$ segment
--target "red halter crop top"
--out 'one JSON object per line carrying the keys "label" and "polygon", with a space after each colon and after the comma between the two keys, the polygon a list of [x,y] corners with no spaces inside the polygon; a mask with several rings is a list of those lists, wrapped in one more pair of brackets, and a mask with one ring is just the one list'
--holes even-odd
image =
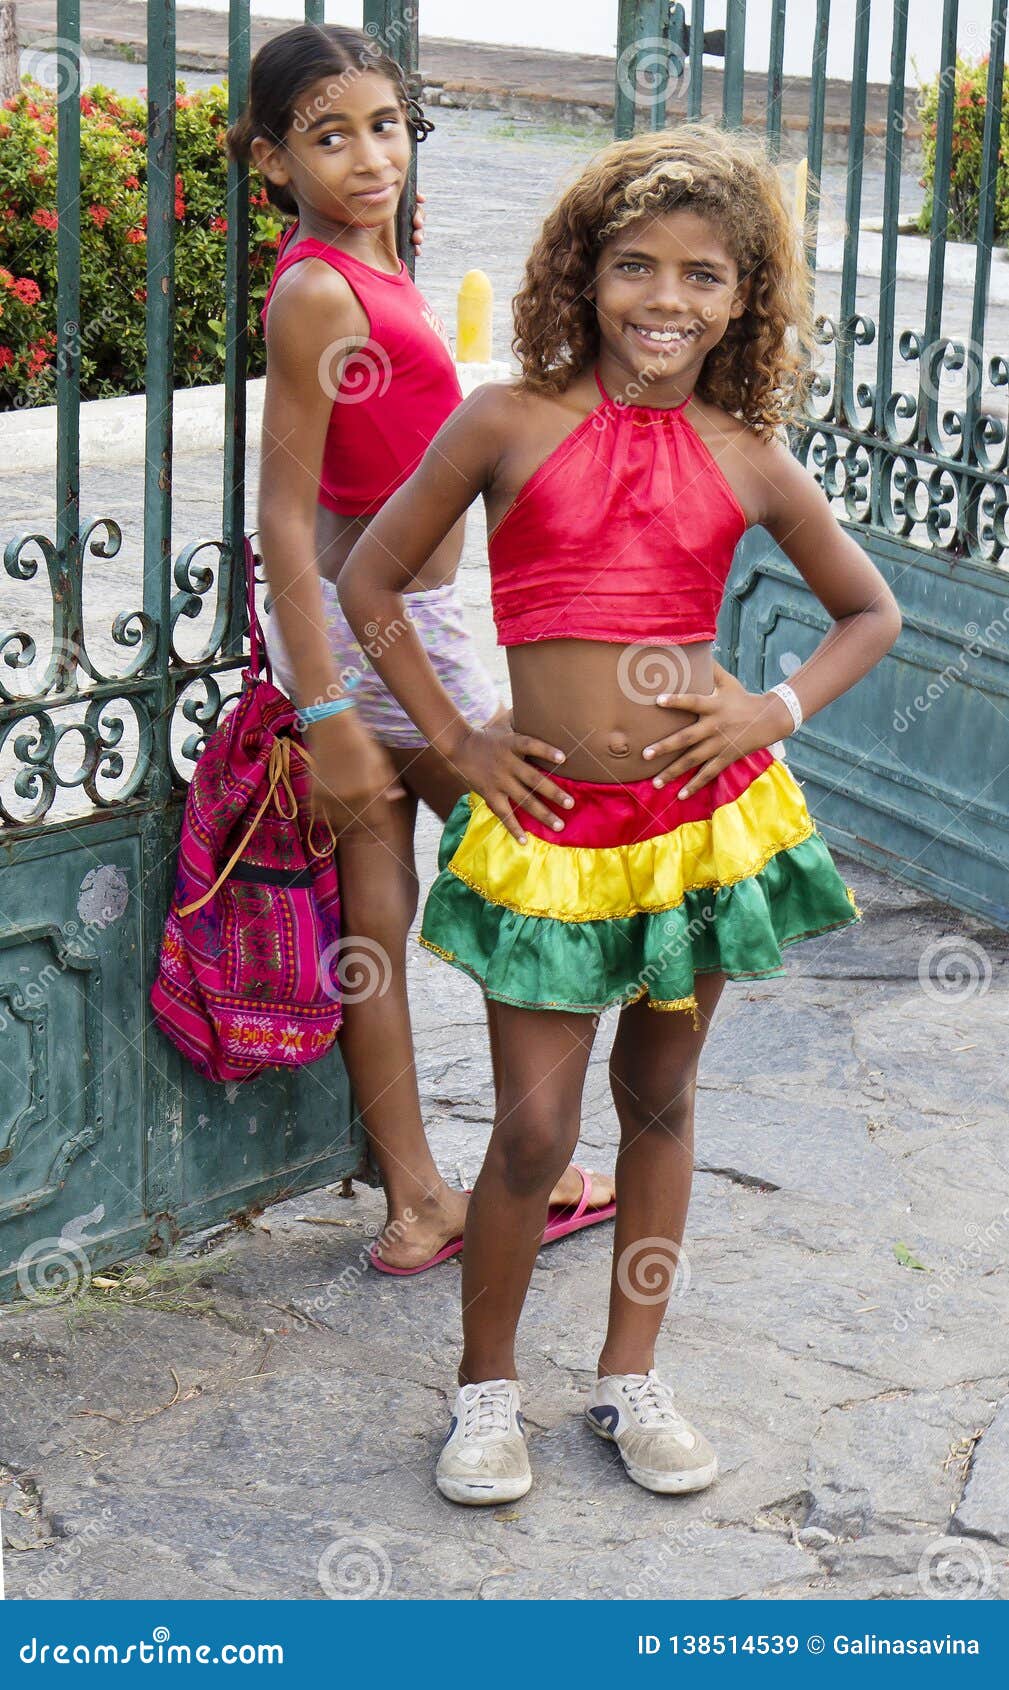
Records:
{"label": "red halter crop top", "polygon": [[346,357],[327,428],[318,501],[344,516],[372,516],[416,467],[437,430],[463,399],[446,328],[416,287],[402,259],[398,275],[380,271],[347,252],[310,237],[289,245],[296,223],[285,233],[260,315],[263,325],[277,280],[292,265],[308,257],[321,257],[344,276],[368,317],[369,341]]}
{"label": "red halter crop top", "polygon": [[500,646],[563,638],[629,643],[675,644],[714,639],[717,619],[735,549],[748,521],[725,478],[684,413],[687,402],[665,409],[614,402],[595,374],[602,400],[530,476],[488,540],[492,608]]}

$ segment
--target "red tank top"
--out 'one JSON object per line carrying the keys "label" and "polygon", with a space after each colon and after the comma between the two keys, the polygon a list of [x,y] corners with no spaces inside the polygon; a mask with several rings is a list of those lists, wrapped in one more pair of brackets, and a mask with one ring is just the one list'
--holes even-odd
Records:
{"label": "red tank top", "polygon": [[538,467],[495,528],[488,543],[492,608],[500,646],[561,638],[575,638],[624,643],[678,644],[712,639],[736,545],[749,524],[717,464],[685,415],[686,402],[671,408],[633,406],[611,400],[595,374],[603,399]]}
{"label": "red tank top", "polygon": [[[414,470],[434,435],[463,398],[445,326],[420,294],[401,259],[398,275],[379,271],[348,253],[311,237],[289,244],[298,224],[293,224],[280,244],[274,272],[260,315],[263,325],[277,280],[292,265],[308,257],[322,258],[345,277],[369,320],[369,340],[346,357],[328,423],[318,500],[342,515],[357,516],[373,515]],[[328,377],[335,383],[335,368]]]}

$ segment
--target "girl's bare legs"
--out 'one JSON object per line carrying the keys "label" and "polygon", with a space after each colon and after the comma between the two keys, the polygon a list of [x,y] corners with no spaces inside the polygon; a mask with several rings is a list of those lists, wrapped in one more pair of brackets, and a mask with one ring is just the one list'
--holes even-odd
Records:
{"label": "girl's bare legs", "polygon": [[533,1011],[492,1003],[487,1005],[497,1044],[499,1077],[495,1121],[488,1149],[468,1206],[462,1262],[462,1287],[464,1350],[459,1372],[459,1383],[516,1377],[515,1334],[546,1219],[552,1188],[568,1162],[579,1133],[583,1083],[597,1024],[595,1015],[546,1010]]}
{"label": "girl's bare legs", "polygon": [[694,1109],[698,1060],[726,978],[722,973],[696,976],[700,1029],[695,1033],[688,1013],[650,1010],[644,1000],[622,1010],[610,1060],[611,1089],[622,1133],[616,1166],[617,1205],[608,1327],[598,1364],[598,1375],[648,1372],[654,1364],[654,1346],[664,1316],[680,1252],[692,1181]]}
{"label": "girl's bare legs", "polygon": [[387,1198],[388,1220],[380,1245],[384,1259],[398,1266],[413,1266],[429,1258],[447,1239],[462,1232],[467,1199],[445,1183],[436,1166],[424,1131],[417,1085],[406,982],[406,938],[417,907],[418,889],[413,840],[418,797],[410,792],[389,805],[387,831],[354,830],[341,836],[338,851],[344,941],[340,958],[352,984],[355,947],[361,951],[362,965],[375,971],[380,989],[356,1000],[352,991],[345,997],[340,1046]]}
{"label": "girl's bare legs", "polygon": [[[463,1232],[468,1201],[465,1194],[447,1185],[437,1168],[425,1134],[416,1077],[406,974],[406,938],[418,905],[418,884],[414,851],[414,833],[418,800],[422,800],[444,821],[465,788],[451,767],[434,750],[387,748],[409,797],[391,803],[388,834],[347,834],[341,839],[339,856],[344,932],[348,940],[357,935],[381,946],[390,963],[383,971],[384,991],[346,1003],[340,1044],[387,1198],[388,1216],[378,1247],[383,1260],[396,1267],[413,1267],[429,1259],[440,1247]],[[566,1167],[549,1196],[557,1205],[577,1202],[582,1188],[578,1174]],[[593,1173],[590,1207],[610,1202],[614,1187],[610,1177]],[[346,944],[341,955],[350,967],[354,944]],[[497,1065],[492,1035],[492,1062]]]}

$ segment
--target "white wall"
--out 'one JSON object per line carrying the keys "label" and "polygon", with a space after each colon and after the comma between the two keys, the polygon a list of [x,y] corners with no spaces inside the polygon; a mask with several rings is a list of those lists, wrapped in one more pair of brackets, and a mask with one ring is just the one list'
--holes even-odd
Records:
{"label": "white wall", "polygon": [[[592,54],[615,53],[617,0],[413,0],[419,7],[423,34],[563,50],[577,49]],[[914,81],[913,65],[923,80],[935,75],[938,61],[942,0],[911,0],[908,36],[908,82]],[[811,0],[788,0],[784,69],[787,74],[809,74],[815,10]],[[833,0],[827,74],[842,78],[850,77],[852,29],[856,11],[855,0]],[[976,60],[986,53],[993,0],[960,0],[958,41],[961,53]],[[892,7],[887,0],[871,0],[870,80],[889,82]],[[759,69],[765,65],[772,0],[747,0],[746,68]],[[305,15],[302,0],[253,0],[254,15],[299,20]],[[360,26],[362,14],[360,0],[327,0],[326,21]],[[709,0],[705,13],[706,28],[724,25],[725,0]],[[227,0],[179,0],[180,8],[192,4],[227,11]]]}

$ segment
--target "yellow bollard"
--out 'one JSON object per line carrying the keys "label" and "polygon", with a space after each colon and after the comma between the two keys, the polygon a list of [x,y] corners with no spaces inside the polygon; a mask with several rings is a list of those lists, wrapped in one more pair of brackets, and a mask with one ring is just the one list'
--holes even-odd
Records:
{"label": "yellow bollard", "polygon": [[457,296],[457,321],[456,358],[459,363],[490,363],[492,355],[492,326],[493,288],[489,276],[481,269],[471,269],[463,277]]}

